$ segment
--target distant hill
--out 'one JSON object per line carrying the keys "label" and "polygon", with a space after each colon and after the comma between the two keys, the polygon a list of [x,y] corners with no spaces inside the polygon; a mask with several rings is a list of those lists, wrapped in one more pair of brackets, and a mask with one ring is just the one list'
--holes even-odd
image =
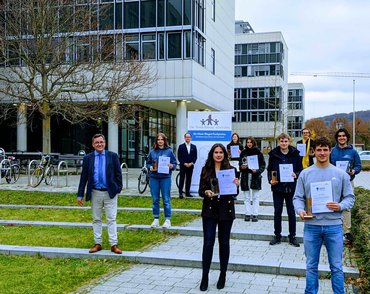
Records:
{"label": "distant hill", "polygon": [[[339,113],[325,116],[317,118],[324,120],[326,124],[330,124],[334,119],[339,118],[344,118],[351,122],[352,122],[353,114],[353,112],[349,113]],[[360,118],[368,122],[370,121],[370,110],[365,110],[367,111],[356,111],[355,116],[355,118]]]}

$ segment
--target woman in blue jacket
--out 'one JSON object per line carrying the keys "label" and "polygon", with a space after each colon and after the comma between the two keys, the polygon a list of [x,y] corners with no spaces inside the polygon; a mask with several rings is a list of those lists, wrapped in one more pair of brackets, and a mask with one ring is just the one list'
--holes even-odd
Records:
{"label": "woman in blue jacket", "polygon": [[[171,180],[172,171],[176,169],[176,158],[170,146],[168,145],[167,138],[164,133],[158,133],[153,147],[148,156],[147,167],[150,172],[150,189],[152,197],[152,208],[154,220],[150,226],[154,228],[159,227],[160,203],[160,194],[161,192],[164,207],[165,221],[162,227],[168,229],[171,225],[171,197],[170,193],[171,189]],[[158,167],[161,162],[166,162],[169,168],[162,169],[162,165],[158,171]]]}

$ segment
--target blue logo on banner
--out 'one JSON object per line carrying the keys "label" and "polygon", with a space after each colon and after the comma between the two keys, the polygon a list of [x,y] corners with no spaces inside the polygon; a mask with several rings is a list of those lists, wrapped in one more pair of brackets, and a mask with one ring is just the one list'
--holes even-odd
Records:
{"label": "blue logo on banner", "polygon": [[231,139],[231,131],[227,131],[207,130],[190,130],[189,132],[192,136],[192,141],[230,141]]}

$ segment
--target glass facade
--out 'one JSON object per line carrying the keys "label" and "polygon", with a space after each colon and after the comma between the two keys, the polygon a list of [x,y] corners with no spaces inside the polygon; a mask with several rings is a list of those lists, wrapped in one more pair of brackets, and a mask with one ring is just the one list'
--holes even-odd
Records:
{"label": "glass facade", "polygon": [[[288,100],[287,104],[288,110],[292,111],[297,110],[303,110],[303,89],[289,89],[288,92]],[[288,133],[294,138],[298,138],[302,136],[301,131],[303,127],[303,119],[304,121],[303,115],[297,115],[295,116],[288,116],[287,120],[288,122]]]}
{"label": "glass facade", "polygon": [[281,76],[284,80],[284,69],[282,63],[284,56],[283,43],[279,42],[272,42],[268,43],[237,44],[235,44],[235,77],[245,77],[268,76]]}
{"label": "glass facade", "polygon": [[[206,40],[204,36],[205,12],[204,0],[106,0],[85,0],[76,0],[64,5],[55,4],[55,10],[60,16],[59,31],[68,31],[65,19],[75,23],[79,32],[68,33],[68,41],[70,45],[66,51],[61,53],[67,63],[75,61],[91,61],[100,58],[107,61],[119,61],[124,59],[145,60],[193,59],[204,67],[205,45]],[[22,65],[19,56],[20,51],[16,44],[8,47],[6,53],[9,58],[6,62],[0,52],[0,66],[13,65]],[[6,9],[0,12],[0,20],[3,24],[1,27],[6,29],[6,22],[11,20],[11,13]],[[85,33],[81,39],[81,32]]]}
{"label": "glass facade", "polygon": [[235,115],[233,118],[233,122],[261,122],[280,121],[281,117],[281,101],[280,97],[281,97],[282,88],[278,87],[265,87],[263,88],[239,88],[234,90],[234,109]]}

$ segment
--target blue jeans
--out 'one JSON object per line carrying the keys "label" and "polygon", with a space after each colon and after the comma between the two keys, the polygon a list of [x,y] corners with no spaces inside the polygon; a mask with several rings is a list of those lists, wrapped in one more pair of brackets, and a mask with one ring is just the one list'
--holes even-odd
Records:
{"label": "blue jeans", "polygon": [[202,217],[203,225],[203,235],[204,241],[203,245],[202,260],[203,275],[209,273],[211,263],[213,254],[213,250],[216,236],[216,228],[218,225],[219,258],[220,258],[220,271],[226,273],[227,270],[230,252],[230,234],[233,220],[219,220],[214,218]]}
{"label": "blue jeans", "polygon": [[329,263],[330,264],[332,289],[334,294],[345,293],[344,288],[344,275],[342,267],[343,242],[342,231],[342,225],[331,225],[327,226],[311,225],[306,223],[304,227],[304,249],[306,257],[306,286],[305,293],[318,293],[319,283],[318,267],[321,247],[323,243],[325,244],[327,251]]}
{"label": "blue jeans", "polygon": [[171,219],[171,201],[170,197],[171,183],[171,177],[165,178],[156,178],[150,177],[150,189],[152,197],[152,209],[154,218],[159,218],[160,212],[160,194],[161,192],[163,202],[165,219]]}

